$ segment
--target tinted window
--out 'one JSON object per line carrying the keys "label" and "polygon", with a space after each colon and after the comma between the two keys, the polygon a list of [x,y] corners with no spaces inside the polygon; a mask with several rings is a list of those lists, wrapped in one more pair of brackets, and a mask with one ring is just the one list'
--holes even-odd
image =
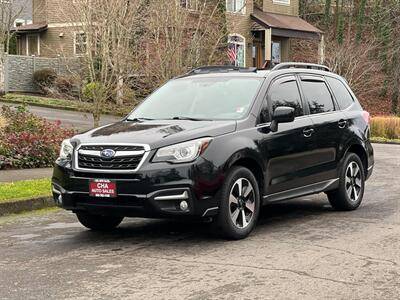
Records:
{"label": "tinted window", "polygon": [[303,108],[301,104],[301,99],[297,83],[295,77],[291,77],[287,77],[280,79],[274,82],[270,90],[267,98],[269,103],[272,108],[272,112],[279,106],[284,106],[293,107],[295,110],[295,117],[303,115]]}
{"label": "tinted window", "polygon": [[341,109],[343,109],[347,108],[354,103],[353,97],[351,95],[343,83],[339,80],[334,78],[328,77],[326,77],[327,80],[334,94],[336,99],[338,102]]}
{"label": "tinted window", "polygon": [[325,83],[326,82],[315,80],[302,80],[302,86],[305,97],[307,100],[310,109],[310,113],[313,114],[335,111],[332,97]]}

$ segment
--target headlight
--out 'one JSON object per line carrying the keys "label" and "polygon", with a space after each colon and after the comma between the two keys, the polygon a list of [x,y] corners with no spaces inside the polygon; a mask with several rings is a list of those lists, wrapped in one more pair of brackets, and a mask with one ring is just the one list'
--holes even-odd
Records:
{"label": "headlight", "polygon": [[61,147],[59,158],[62,159],[68,160],[71,159],[73,152],[73,146],[70,141],[71,140],[67,139],[63,141]]}
{"label": "headlight", "polygon": [[153,159],[153,162],[162,162],[181,163],[194,161],[197,158],[206,150],[212,139],[210,138],[204,138],[195,140],[174,145],[162,148],[159,149]]}

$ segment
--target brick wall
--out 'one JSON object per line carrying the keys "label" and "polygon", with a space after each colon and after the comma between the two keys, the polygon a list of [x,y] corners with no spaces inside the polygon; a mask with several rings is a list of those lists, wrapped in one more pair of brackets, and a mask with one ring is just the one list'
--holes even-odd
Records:
{"label": "brick wall", "polygon": [[76,59],[48,58],[12,55],[8,55],[5,59],[4,70],[5,92],[39,92],[33,81],[33,75],[35,71],[48,68],[54,69],[58,75],[68,75],[72,72],[79,72],[80,68],[80,61]]}
{"label": "brick wall", "polygon": [[299,0],[290,0],[290,5],[278,3],[277,1],[271,0],[264,0],[263,3],[263,10],[267,12],[275,13],[298,16],[299,12]]}

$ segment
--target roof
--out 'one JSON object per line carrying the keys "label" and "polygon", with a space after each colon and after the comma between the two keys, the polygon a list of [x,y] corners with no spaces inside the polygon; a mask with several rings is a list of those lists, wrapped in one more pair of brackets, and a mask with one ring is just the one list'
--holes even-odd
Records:
{"label": "roof", "polygon": [[318,38],[323,32],[314,26],[297,16],[286,15],[267,12],[263,11],[259,8],[255,7],[251,17],[256,24],[252,25],[255,29],[261,25],[262,27],[275,29],[275,35],[279,35],[291,37]]}
{"label": "roof", "polygon": [[13,27],[11,31],[13,32],[20,33],[24,33],[39,32],[46,31],[48,26],[47,23],[43,22],[44,23],[37,23],[19,26],[17,27]]}

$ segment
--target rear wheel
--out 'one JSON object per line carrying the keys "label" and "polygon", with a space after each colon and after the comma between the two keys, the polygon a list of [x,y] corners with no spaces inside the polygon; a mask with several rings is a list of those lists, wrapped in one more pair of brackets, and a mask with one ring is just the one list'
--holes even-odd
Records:
{"label": "rear wheel", "polygon": [[115,216],[106,216],[96,215],[90,214],[86,212],[77,212],[76,214],[79,221],[85,227],[95,231],[106,231],[111,230],[117,227],[121,223],[124,218],[123,217]]}
{"label": "rear wheel", "polygon": [[357,209],[360,205],[362,201],[364,193],[365,177],[365,171],[362,163],[360,159],[357,155],[353,153],[349,153],[346,157],[340,173],[340,177],[339,188],[333,191],[327,193],[330,202],[333,208],[340,210],[353,210]]}
{"label": "rear wheel", "polygon": [[229,173],[224,183],[220,193],[220,206],[219,215],[217,216],[216,223],[219,228],[221,233],[226,237],[232,239],[242,239],[248,236],[255,226],[258,218],[260,206],[260,196],[257,181],[251,171],[243,167],[234,167]]}

